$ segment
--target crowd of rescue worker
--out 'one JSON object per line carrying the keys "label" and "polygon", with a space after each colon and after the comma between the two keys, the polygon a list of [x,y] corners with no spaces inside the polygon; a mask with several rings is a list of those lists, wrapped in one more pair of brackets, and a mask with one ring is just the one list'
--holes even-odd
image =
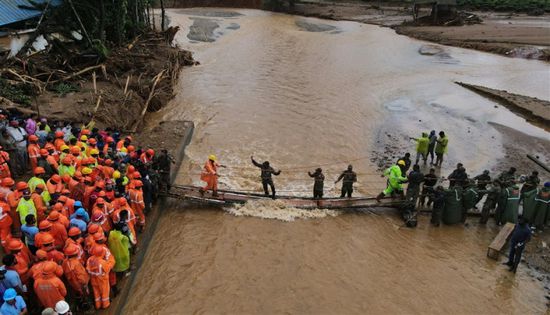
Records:
{"label": "crowd of rescue worker", "polygon": [[[480,215],[479,224],[486,224],[492,214],[497,225],[502,225],[508,223],[516,224],[512,233],[510,241],[510,250],[506,264],[511,272],[516,272],[521,256],[526,244],[531,238],[532,230],[542,230],[549,225],[550,217],[550,181],[545,182],[542,186],[538,171],[534,171],[529,175],[518,175],[514,167],[501,172],[496,178],[492,178],[489,170],[485,170],[481,174],[470,177],[462,163],[458,163],[455,170],[445,178],[436,175],[436,167],[440,167],[443,160],[443,155],[447,153],[448,140],[444,132],[439,132],[439,139],[435,135],[435,130],[430,133],[424,133],[418,138],[409,138],[416,141],[416,160],[413,166],[408,152],[398,162],[386,170],[383,175],[388,177],[387,188],[377,196],[377,200],[387,196],[397,196],[404,199],[403,213],[412,214],[405,217],[416,219],[416,210],[420,207],[432,207],[431,225],[439,226],[441,222],[450,223],[441,218],[447,208],[447,201],[453,201],[454,211],[458,211],[458,222],[466,223],[467,213],[473,210],[479,210],[477,206],[485,196]],[[426,169],[429,155],[431,159],[428,174],[423,174],[419,163],[421,158]],[[433,152],[434,146],[437,157],[435,164],[433,160]],[[448,188],[443,187],[443,181],[448,181]],[[407,183],[406,193],[401,185]]]}
{"label": "crowd of rescue worker", "polygon": [[[531,229],[544,229],[550,220],[550,182],[546,182],[541,188],[537,170],[528,176],[517,176],[515,167],[503,172],[495,179],[491,178],[489,170],[471,178],[462,163],[458,163],[455,170],[446,178],[436,175],[436,168],[440,168],[447,153],[449,140],[445,132],[441,130],[436,136],[436,130],[429,132],[422,133],[420,137],[410,139],[416,141],[416,159],[413,165],[410,152],[398,159],[396,163],[385,170],[381,176],[387,178],[387,187],[375,198],[379,203],[383,197],[400,198],[405,201],[401,209],[403,217],[409,227],[416,226],[416,214],[419,207],[432,207],[431,223],[435,226],[439,226],[441,222],[448,224],[465,223],[468,212],[474,209],[486,197],[480,212],[480,224],[486,224],[493,212],[496,225],[502,225],[508,222],[517,224],[511,238],[511,246],[508,264],[511,271],[515,272],[525,245],[531,236]],[[226,167],[219,164],[215,155],[210,155],[204,165],[200,178],[207,184],[200,189],[203,195],[208,191],[212,191],[212,196],[217,198],[218,180],[218,167]],[[276,191],[272,176],[281,174],[282,170],[275,170],[268,160],[260,163],[251,157],[252,164],[261,169],[261,181],[265,195],[275,199]],[[353,166],[349,165],[336,180],[335,184],[342,180],[342,185],[340,198],[352,198],[353,186],[357,181],[357,175],[353,170]],[[323,199],[325,177],[320,167],[313,172],[307,172],[308,176],[314,178],[313,191],[313,199]],[[445,213],[453,213],[453,219],[445,220]],[[429,172],[424,175],[420,163],[421,159],[423,168]],[[444,180],[449,182],[448,189],[443,186]],[[402,185],[407,183],[406,192]],[[523,210],[520,216],[520,204]],[[430,166],[428,171],[428,157]]]}
{"label": "crowd of rescue worker", "polygon": [[0,314],[24,314],[29,313],[58,314],[70,314],[72,310],[82,311],[93,308],[106,309],[118,292],[117,281],[131,271],[131,257],[138,245],[138,234],[146,227],[146,216],[159,190],[168,190],[170,186],[170,166],[175,162],[165,149],[158,153],[151,149],[140,148],[135,145],[131,136],[123,136],[115,130],[83,127],[60,121],[50,122],[35,115],[24,117],[15,113],[1,112],[0,120],[0,239],[4,254],[0,271]]}

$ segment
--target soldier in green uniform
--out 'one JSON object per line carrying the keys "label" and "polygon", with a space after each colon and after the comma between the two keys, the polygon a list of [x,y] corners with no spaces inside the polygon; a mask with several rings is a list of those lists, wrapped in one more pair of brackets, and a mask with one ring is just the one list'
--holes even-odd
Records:
{"label": "soldier in green uniform", "polygon": [[[495,181],[489,186],[485,192],[487,196],[482,209],[480,220],[480,224],[486,224],[489,218],[491,212],[496,206],[500,196],[501,189],[499,184]],[[496,221],[496,214],[495,219]]]}
{"label": "soldier in green uniform", "polygon": [[314,199],[320,199],[323,197],[324,181],[325,177],[322,172],[322,168],[317,168],[314,173],[312,173],[308,172],[308,175],[314,179],[313,195]]}

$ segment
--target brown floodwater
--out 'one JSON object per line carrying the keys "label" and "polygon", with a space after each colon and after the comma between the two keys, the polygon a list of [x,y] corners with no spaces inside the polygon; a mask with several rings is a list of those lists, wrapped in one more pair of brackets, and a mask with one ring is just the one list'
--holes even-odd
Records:
{"label": "brown floodwater", "polygon": [[[326,195],[338,194],[333,179],[351,162],[359,174],[357,194],[375,195],[384,187],[374,155],[386,155],[382,164],[394,162],[395,157],[415,148],[406,138],[430,129],[446,130],[450,138],[449,158],[440,174],[447,175],[457,161],[463,161],[471,174],[494,166],[495,159],[503,156],[501,135],[487,123],[501,123],[533,136],[550,139],[550,134],[533,126],[496,104],[453,83],[463,81],[550,100],[550,66],[542,62],[513,59],[445,46],[426,47],[427,43],[396,35],[392,30],[350,22],[326,21],[251,10],[194,9],[170,11],[170,23],[183,27],[175,39],[181,47],[192,50],[202,65],[183,70],[175,99],[156,115],[157,120],[186,119],[196,122],[196,129],[179,174],[178,183],[201,184],[197,176],[207,154],[215,153],[228,168],[221,171],[221,188],[259,190],[258,170],[250,166],[249,156],[269,160],[284,172],[274,180],[281,193],[309,195],[312,183],[305,173],[321,164],[326,174]],[[128,314],[362,314],[450,313],[454,314],[543,313],[547,310],[543,286],[523,265],[514,277],[499,263],[486,258],[486,248],[497,233],[496,227],[477,226],[475,217],[465,226],[431,227],[423,216],[417,229],[406,229],[394,211],[375,209],[349,213],[329,211],[302,212],[269,202],[232,209],[199,208],[175,204],[164,211],[123,313]],[[381,152],[380,147],[395,146],[393,152]],[[418,51],[422,47],[434,55],[421,55]]]}

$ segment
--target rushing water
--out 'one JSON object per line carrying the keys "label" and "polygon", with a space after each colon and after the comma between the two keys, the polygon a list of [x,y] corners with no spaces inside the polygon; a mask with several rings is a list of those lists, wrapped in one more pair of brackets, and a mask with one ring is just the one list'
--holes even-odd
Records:
{"label": "rushing water", "polygon": [[[175,10],[170,12],[171,23],[182,27],[176,38],[181,47],[195,51],[195,57],[203,65],[182,71],[178,95],[168,107],[156,114],[158,119],[188,119],[196,122],[196,130],[177,182],[200,184],[198,174],[206,156],[213,153],[229,168],[222,170],[221,188],[259,190],[258,170],[250,166],[249,156],[254,155],[259,160],[268,159],[284,172],[274,180],[280,191],[287,194],[310,194],[311,182],[306,173],[321,164],[326,174],[326,193],[333,196],[338,192],[332,181],[351,162],[359,174],[358,193],[365,195],[377,194],[383,187],[373,156],[383,146],[401,145],[405,147],[387,155],[388,162],[407,151],[414,151],[414,144],[405,139],[430,129],[445,130],[450,138],[450,156],[442,173],[446,175],[454,163],[463,160],[470,173],[476,173],[502,154],[501,135],[486,122],[502,123],[533,136],[550,139],[550,135],[499,106],[457,85],[453,81],[463,81],[550,100],[550,70],[546,63],[506,58],[462,49],[438,46],[436,55],[422,55],[417,52],[426,43],[395,35],[393,30],[350,22],[332,22],[250,10]],[[162,217],[125,311],[130,314],[159,313],[255,314],[458,313],[463,314],[522,313],[543,313],[546,309],[542,285],[521,268],[516,276],[509,274],[500,264],[485,258],[486,248],[496,233],[495,228],[477,226],[474,218],[468,227],[459,226],[432,228],[423,217],[417,229],[405,229],[393,212],[338,213],[319,210],[303,219],[296,219],[275,203],[249,206],[224,212],[217,209],[169,209]],[[249,217],[256,215],[280,220]]]}

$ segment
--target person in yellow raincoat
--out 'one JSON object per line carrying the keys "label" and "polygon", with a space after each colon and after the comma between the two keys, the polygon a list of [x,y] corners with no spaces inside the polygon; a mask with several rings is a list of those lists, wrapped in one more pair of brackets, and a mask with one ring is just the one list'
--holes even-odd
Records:
{"label": "person in yellow raincoat", "polygon": [[399,160],[396,164],[385,170],[382,177],[387,176],[388,178],[388,183],[386,189],[377,196],[376,199],[379,202],[383,197],[393,195],[391,194],[396,193],[403,197],[402,183],[406,182],[407,178],[402,176],[402,174],[400,166],[405,166],[405,162],[403,160]]}
{"label": "person in yellow raincoat", "polygon": [[[115,265],[112,271],[119,272],[124,272],[130,269],[130,264],[130,242],[129,238],[123,231],[128,229],[124,224],[119,223],[114,225],[114,229],[109,233],[108,242],[108,246],[115,259]],[[126,231],[127,235],[130,231]]]}
{"label": "person in yellow raincoat", "polygon": [[201,193],[204,193],[205,191],[212,190],[212,196],[216,197],[218,188],[218,173],[217,171],[218,167],[226,167],[218,163],[215,155],[209,155],[208,159],[205,164],[203,170],[201,174],[201,180],[207,183],[205,187],[201,188]]}

